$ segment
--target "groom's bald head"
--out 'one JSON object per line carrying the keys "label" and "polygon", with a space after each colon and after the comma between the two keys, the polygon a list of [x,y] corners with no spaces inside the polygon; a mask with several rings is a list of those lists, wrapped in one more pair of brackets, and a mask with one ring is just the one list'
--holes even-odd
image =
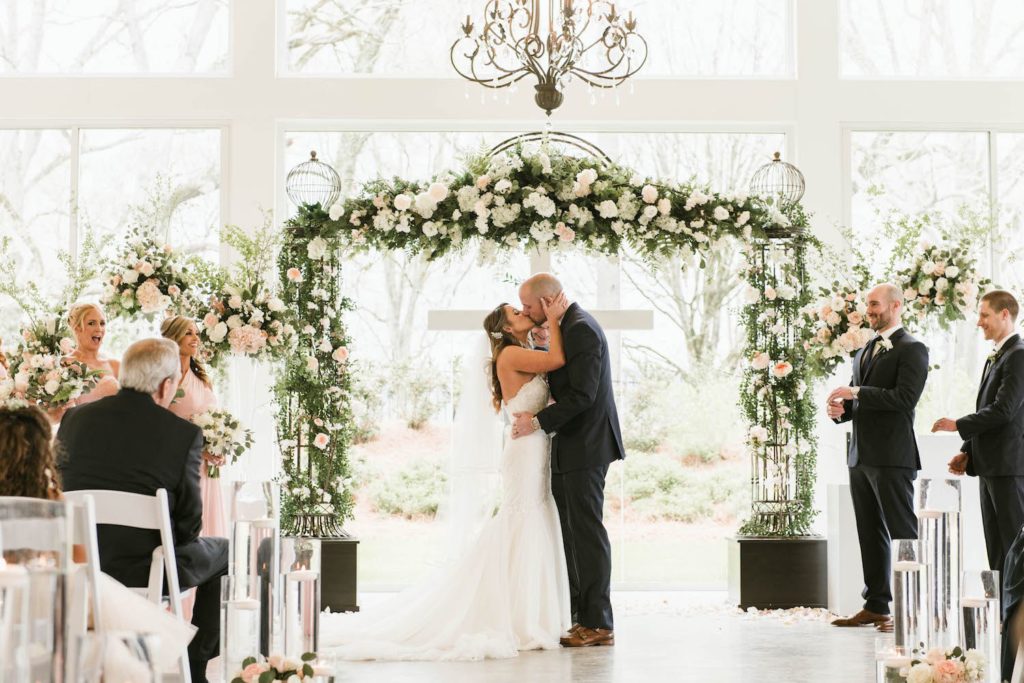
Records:
{"label": "groom's bald head", "polygon": [[538,273],[525,280],[520,287],[519,292],[523,312],[539,325],[545,322],[545,315],[540,305],[540,298],[552,298],[563,291],[562,285],[556,277],[549,273]]}

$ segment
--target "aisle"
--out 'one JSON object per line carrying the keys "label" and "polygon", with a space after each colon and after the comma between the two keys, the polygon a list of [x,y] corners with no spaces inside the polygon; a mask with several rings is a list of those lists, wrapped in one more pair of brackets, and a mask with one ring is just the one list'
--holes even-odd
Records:
{"label": "aisle", "polygon": [[[613,594],[617,623],[615,647],[523,653],[516,659],[475,663],[345,663],[338,669],[337,683],[520,683],[568,681],[595,683],[646,683],[687,681],[710,683],[767,681],[857,683],[873,680],[873,652],[876,632],[872,629],[841,629],[828,626],[829,616],[823,611],[744,614],[727,606],[725,593],[666,593],[632,592]],[[386,594],[365,594],[362,606],[371,610]]]}

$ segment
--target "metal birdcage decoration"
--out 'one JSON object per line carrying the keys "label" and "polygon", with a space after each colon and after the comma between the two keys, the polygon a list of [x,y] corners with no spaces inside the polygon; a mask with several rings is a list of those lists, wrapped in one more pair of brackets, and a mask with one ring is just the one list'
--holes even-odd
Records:
{"label": "metal birdcage decoration", "polygon": [[751,194],[779,198],[781,204],[794,204],[802,198],[806,189],[805,179],[801,171],[792,164],[782,161],[780,152],[775,152],[772,161],[758,169],[752,176],[749,189]]}
{"label": "metal birdcage decoration", "polygon": [[337,201],[341,193],[341,179],[337,172],[329,165],[317,159],[317,153],[314,149],[310,154],[310,160],[299,164],[289,171],[286,180],[286,192],[290,200],[298,206],[319,204],[321,208],[327,209]]}

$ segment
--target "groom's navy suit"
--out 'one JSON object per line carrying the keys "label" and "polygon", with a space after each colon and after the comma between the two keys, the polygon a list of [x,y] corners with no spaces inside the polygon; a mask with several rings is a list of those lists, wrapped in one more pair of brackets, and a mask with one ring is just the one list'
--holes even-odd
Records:
{"label": "groom's navy suit", "polygon": [[552,490],[559,514],[569,575],[572,621],[588,628],[614,629],[610,598],[611,551],[607,533],[602,522],[605,478],[610,462],[626,457],[613,392],[609,349],[604,333],[594,318],[574,303],[567,310],[560,323],[566,359],[565,366],[549,374],[549,384],[555,403],[538,413],[537,418],[543,430],[551,435]]}
{"label": "groom's navy suit", "polygon": [[1006,340],[992,360],[986,363],[976,400],[976,412],[956,420],[957,431],[964,440],[961,450],[968,455],[967,474],[979,477],[982,518],[990,569],[1003,571],[1006,553],[1024,524],[1024,344],[1019,335],[1014,334]]}
{"label": "groom's navy suit", "polygon": [[928,371],[928,348],[900,327],[890,335],[891,349],[885,350],[877,336],[854,356],[851,386],[859,387],[858,399],[844,402],[844,413],[836,422],[853,421],[848,457],[849,476],[859,540],[865,586],[862,593],[865,600],[864,609],[879,614],[889,614],[891,556],[890,539],[917,539],[917,520],[913,510],[913,482],[921,465],[914,430],[915,407],[924,389]]}

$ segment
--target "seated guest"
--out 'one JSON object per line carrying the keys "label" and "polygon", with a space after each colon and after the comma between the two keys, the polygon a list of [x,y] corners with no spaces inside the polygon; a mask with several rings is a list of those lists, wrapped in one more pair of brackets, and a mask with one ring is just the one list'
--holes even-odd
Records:
{"label": "seated guest", "polygon": [[[207,681],[205,673],[208,660],[217,654],[219,646],[219,578],[227,573],[228,543],[226,538],[199,537],[202,520],[199,472],[203,441],[200,428],[166,410],[175,395],[180,377],[179,346],[168,339],[145,339],[132,344],[123,356],[119,376],[121,388],[117,394],[69,410],[63,417],[57,439],[63,451],[58,465],[65,490],[104,489],[151,495],[163,487],[168,493],[181,588],[197,587],[192,623],[199,630],[188,647],[192,680],[198,683]],[[103,570],[129,587],[147,586],[152,550],[161,543],[158,531],[101,525],[98,532],[101,562]]]}
{"label": "seated guest", "polygon": [[[10,403],[6,405],[0,403],[0,496],[61,500],[62,496],[54,476],[56,470],[49,421],[41,409],[33,405]],[[161,648],[156,661],[163,670],[173,666],[179,653],[193,637],[194,627],[182,624],[164,610],[105,575],[101,575],[98,590],[104,629],[153,633],[159,636]],[[75,546],[75,562],[85,562],[85,553],[79,546]],[[4,561],[17,562],[19,558],[5,552]],[[72,585],[79,589],[84,588],[84,583],[76,581]]]}

